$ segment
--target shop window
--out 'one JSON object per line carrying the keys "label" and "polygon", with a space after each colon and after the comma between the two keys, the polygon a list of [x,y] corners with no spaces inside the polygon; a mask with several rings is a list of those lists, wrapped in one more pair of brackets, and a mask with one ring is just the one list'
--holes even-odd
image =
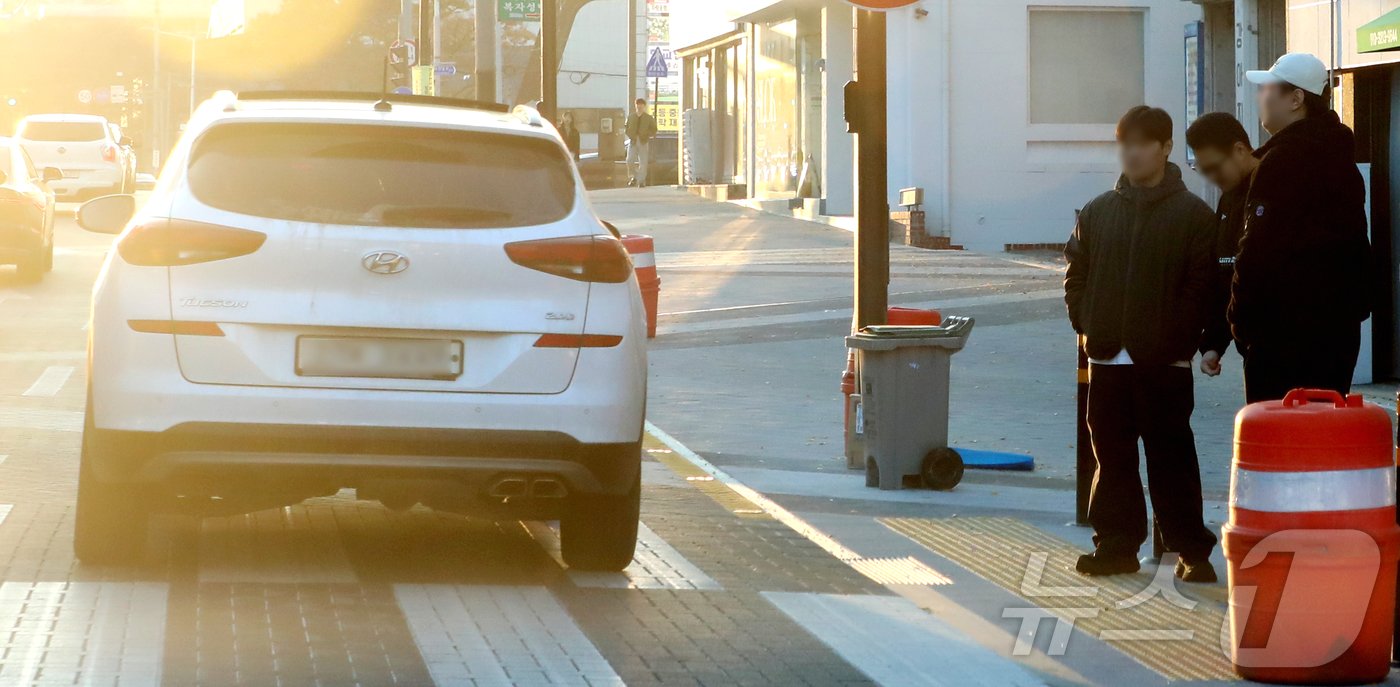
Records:
{"label": "shop window", "polygon": [[1129,109],[1145,101],[1145,50],[1144,35],[1145,13],[1139,10],[1059,8],[1031,8],[1029,12],[1029,121],[1033,124],[1113,124]]}

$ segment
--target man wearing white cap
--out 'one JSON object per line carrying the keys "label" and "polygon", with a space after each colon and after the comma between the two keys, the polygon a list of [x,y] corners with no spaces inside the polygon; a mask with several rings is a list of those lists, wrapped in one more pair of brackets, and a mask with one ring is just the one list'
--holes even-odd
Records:
{"label": "man wearing white cap", "polygon": [[1365,186],[1355,162],[1355,137],[1330,108],[1330,76],[1325,65],[1313,55],[1292,52],[1281,57],[1268,71],[1246,71],[1246,78],[1259,86],[1258,101],[1262,124],[1272,137],[1253,154],[1260,160],[1247,194],[1245,230],[1236,262],[1228,317],[1244,358],[1247,402],[1281,399],[1290,389],[1302,387],[1349,391],[1360,345],[1360,324],[1371,314],[1371,262],[1365,210]]}

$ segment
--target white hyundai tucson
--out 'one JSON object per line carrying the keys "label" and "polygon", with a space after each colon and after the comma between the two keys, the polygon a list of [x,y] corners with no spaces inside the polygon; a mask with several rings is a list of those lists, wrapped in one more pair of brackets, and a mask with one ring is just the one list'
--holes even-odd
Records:
{"label": "white hyundai tucson", "polygon": [[79,209],[79,223],[91,232],[120,233],[95,286],[90,327],[89,381],[76,518],[75,552],[88,562],[122,562],[140,556],[152,512],[235,513],[287,505],[352,487],[359,497],[397,509],[424,506],[499,520],[560,520],[562,557],[573,568],[621,570],[633,557],[638,523],[641,443],[646,389],[645,315],[630,259],[614,232],[594,215],[562,139],[534,110],[422,97],[316,93],[219,94],[198,109],[144,206],[124,194],[94,199]]}

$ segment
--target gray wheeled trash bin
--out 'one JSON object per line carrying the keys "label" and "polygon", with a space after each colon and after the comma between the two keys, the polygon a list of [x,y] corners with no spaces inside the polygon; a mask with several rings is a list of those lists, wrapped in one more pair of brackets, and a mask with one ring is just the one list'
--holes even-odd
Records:
{"label": "gray wheeled trash bin", "polygon": [[862,414],[860,420],[863,430],[867,486],[888,490],[904,488],[906,478],[915,478],[931,489],[950,490],[962,479],[963,463],[957,453],[948,447],[950,357],[964,347],[975,322],[972,318],[950,317],[940,326],[872,326],[846,339],[846,346],[857,351]]}

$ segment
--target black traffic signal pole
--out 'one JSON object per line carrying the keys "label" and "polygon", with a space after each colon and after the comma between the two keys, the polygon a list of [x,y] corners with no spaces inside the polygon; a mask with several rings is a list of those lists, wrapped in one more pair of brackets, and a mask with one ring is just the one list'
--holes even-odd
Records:
{"label": "black traffic signal pole", "polygon": [[[417,66],[429,66],[431,70],[436,68],[434,57],[434,47],[433,43],[437,4],[437,0],[418,0],[419,8],[419,27],[417,39]],[[430,79],[433,78],[430,71]]]}
{"label": "black traffic signal pole", "polygon": [[856,80],[847,84],[845,91],[845,111],[849,131],[855,134],[855,174],[857,231],[855,239],[855,329],[884,324],[887,318],[889,271],[889,217],[888,194],[886,17],[884,13],[870,10],[855,10],[855,68]]}
{"label": "black traffic signal pole", "polygon": [[496,51],[498,38],[497,29],[497,2],[478,0],[475,4],[476,9],[475,26],[476,33],[475,42],[476,71],[475,76],[476,100],[484,102],[494,102],[497,98],[496,73]]}

